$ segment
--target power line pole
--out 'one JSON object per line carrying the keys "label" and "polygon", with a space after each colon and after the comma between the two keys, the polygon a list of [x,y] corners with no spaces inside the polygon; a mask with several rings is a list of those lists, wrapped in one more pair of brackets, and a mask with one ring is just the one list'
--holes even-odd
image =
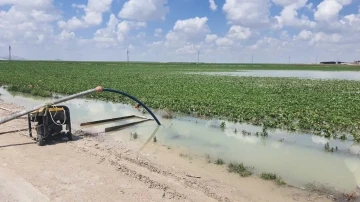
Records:
{"label": "power line pole", "polygon": [[252,55],[252,65],[253,63],[253,53]]}
{"label": "power line pole", "polygon": [[129,64],[129,50],[127,48],[127,61]]}
{"label": "power line pole", "polygon": [[12,60],[11,55],[11,46],[9,44],[9,60]]}
{"label": "power line pole", "polygon": [[317,65],[318,58],[317,56],[316,59],[316,63]]}
{"label": "power line pole", "polygon": [[198,51],[198,65],[199,63],[199,59],[200,51]]}

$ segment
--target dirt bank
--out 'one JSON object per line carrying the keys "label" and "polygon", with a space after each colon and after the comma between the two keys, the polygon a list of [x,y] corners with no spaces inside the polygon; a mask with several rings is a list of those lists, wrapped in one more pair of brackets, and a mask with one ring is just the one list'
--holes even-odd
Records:
{"label": "dirt bank", "polygon": [[[0,201],[125,201],[244,201],[248,202],[265,201],[283,202],[294,201],[332,201],[326,196],[322,196],[302,190],[285,186],[281,188],[272,182],[253,177],[242,178],[226,171],[226,166],[220,166],[208,163],[203,159],[196,157],[185,158],[179,155],[179,150],[151,143],[140,152],[121,141],[112,141],[104,135],[89,136],[79,133],[73,142],[62,141],[41,147],[36,145],[35,141],[27,136],[26,131],[0,135]],[[1,125],[0,133],[5,131],[26,128],[26,120],[18,119]],[[8,116],[11,112],[20,111],[19,107],[9,103],[5,103],[0,100],[0,117]]]}

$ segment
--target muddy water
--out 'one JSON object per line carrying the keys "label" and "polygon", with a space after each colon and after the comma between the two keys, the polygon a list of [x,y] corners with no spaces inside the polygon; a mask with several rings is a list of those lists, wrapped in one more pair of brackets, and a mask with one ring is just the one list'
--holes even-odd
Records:
{"label": "muddy water", "polygon": [[296,70],[243,70],[245,71],[229,72],[212,72],[190,73],[193,74],[204,74],[211,75],[234,76],[239,76],[262,77],[290,77],[294,78],[313,79],[328,79],[351,80],[355,80],[359,81],[360,79],[360,72],[354,71],[316,71]]}
{"label": "muddy water", "polygon": [[[246,165],[255,167],[254,173],[271,172],[278,174],[288,183],[300,187],[313,182],[324,184],[345,192],[352,191],[360,184],[360,146],[348,141],[329,140],[324,138],[302,134],[289,134],[281,130],[269,131],[269,137],[243,136],[243,130],[253,133],[260,132],[262,128],[244,124],[235,124],[227,122],[224,130],[219,127],[222,121],[218,120],[203,120],[191,117],[181,116],[171,119],[163,119],[159,113],[155,112],[162,124],[159,128],[154,120],[118,131],[105,134],[115,140],[144,143],[157,128],[156,136],[159,143],[189,149],[195,153],[204,155],[208,154],[214,158],[222,158],[226,163],[233,162],[242,162]],[[79,123],[134,114],[151,118],[150,114],[144,114],[128,105],[81,99],[76,99],[62,103],[70,107],[72,121],[76,129],[80,128]],[[14,96],[0,87],[1,99],[29,108],[50,100],[33,97],[26,97],[20,94]],[[121,121],[100,125],[83,127],[83,129],[95,132],[103,132],[106,127],[137,121],[142,119],[130,119],[132,120]],[[324,145],[329,142],[331,148],[338,146],[338,151],[332,153],[324,151]],[[135,132],[139,135],[138,141],[130,141],[130,134]]]}

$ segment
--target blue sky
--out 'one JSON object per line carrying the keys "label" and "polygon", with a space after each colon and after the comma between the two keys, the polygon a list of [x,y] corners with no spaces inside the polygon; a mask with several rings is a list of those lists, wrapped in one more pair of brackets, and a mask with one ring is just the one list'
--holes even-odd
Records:
{"label": "blue sky", "polygon": [[12,46],[14,55],[30,59],[96,60],[126,60],[126,49],[130,50],[132,60],[151,61],[192,61],[197,60],[197,51],[201,52],[201,60],[205,62],[249,62],[253,54],[257,62],[275,62],[282,63],[287,62],[290,55],[293,63],[314,63],[317,56],[319,60],[334,60],[339,59],[345,61],[360,60],[360,15],[359,11],[360,1],[356,0],[215,0],[168,0],[76,0],[72,1],[58,0],[0,0],[0,28],[6,31],[0,32],[0,56],[6,56],[8,44]]}
{"label": "blue sky", "polygon": [[[143,30],[148,34],[152,34],[156,28],[161,28],[164,30],[171,30],[177,20],[182,19],[187,19],[192,18],[196,16],[202,17],[206,16],[210,19],[208,23],[214,33],[219,34],[225,34],[228,30],[230,26],[226,24],[227,22],[225,16],[220,10],[214,11],[209,10],[209,2],[206,0],[188,0],[176,1],[168,1],[169,12],[166,16],[166,20],[162,21],[163,20],[150,21],[147,23],[148,25],[146,30]],[[58,5],[64,13],[64,17],[70,18],[73,16],[78,16],[84,14],[84,10],[77,9],[72,7],[73,4],[86,5],[88,1],[86,0],[76,0],[72,1],[56,0],[54,5]],[[105,27],[112,13],[115,14],[119,13],[123,6],[126,1],[124,0],[114,0],[111,5],[111,11],[103,14],[104,20],[99,27]],[[80,30],[83,37],[92,37],[93,32],[86,30]],[[220,0],[216,2],[223,4],[225,0]],[[94,27],[92,31],[97,30]]]}

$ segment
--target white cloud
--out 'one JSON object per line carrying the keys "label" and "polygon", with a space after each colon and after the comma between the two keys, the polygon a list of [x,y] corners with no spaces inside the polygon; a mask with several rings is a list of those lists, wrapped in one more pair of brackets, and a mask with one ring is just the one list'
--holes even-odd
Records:
{"label": "white cloud", "polygon": [[180,48],[176,49],[175,53],[176,51],[176,53],[185,54],[193,54],[198,52],[200,48],[200,45],[188,44]]}
{"label": "white cloud", "polygon": [[269,0],[250,0],[252,1],[246,0],[226,0],[222,8],[226,15],[226,17],[232,24],[239,25],[247,27],[261,27],[266,25],[271,22],[269,18],[270,12],[269,10],[270,4]]}
{"label": "white cloud", "polygon": [[356,14],[352,14],[344,16],[343,20],[342,18],[342,23],[349,25],[354,31],[360,31],[360,12],[359,10],[359,14],[355,15]]}
{"label": "white cloud", "polygon": [[317,43],[322,42],[326,44],[331,43],[329,44],[336,42],[340,42],[340,41],[342,38],[343,37],[339,34],[327,34],[323,32],[319,32],[314,34],[311,40],[309,41],[312,43]]}
{"label": "white cloud", "polygon": [[251,30],[249,28],[245,28],[240,26],[231,26],[227,34],[227,37],[232,39],[239,40],[244,40],[249,38],[252,34]]}
{"label": "white cloud", "polygon": [[155,29],[154,33],[155,31],[154,36],[158,37],[162,36],[162,34],[163,30],[160,28],[159,28]]}
{"label": "white cloud", "polygon": [[217,35],[211,34],[206,35],[205,42],[207,43],[216,42],[214,43],[218,46],[223,46],[230,47],[242,44],[240,42],[244,41],[250,38],[252,35],[253,34],[250,28],[246,28],[241,26],[236,25],[232,25],[229,30],[224,37],[218,37]]}
{"label": "white cloud", "polygon": [[75,33],[73,32],[69,32],[65,30],[62,30],[62,31],[59,36],[59,39],[62,41],[71,40],[69,39],[74,39],[75,37]]}
{"label": "white cloud", "polygon": [[216,39],[216,42],[215,40],[216,45],[221,46],[229,46],[233,45],[234,41],[228,38],[225,37],[221,38]]}
{"label": "white cloud", "polygon": [[131,29],[137,29],[146,27],[146,23],[144,22],[139,22],[127,21],[123,21],[117,25],[117,38],[119,42],[122,42]]}
{"label": "white cloud", "polygon": [[74,16],[70,19],[67,21],[62,20],[58,22],[58,26],[63,29],[71,30],[75,30],[81,28],[86,28],[92,26],[100,25],[103,21],[103,13],[109,11],[111,6],[112,0],[88,0],[88,2],[87,6],[83,5],[78,5],[74,4],[71,6],[79,8],[84,9],[85,13],[80,19],[78,17]]}
{"label": "white cloud", "polygon": [[165,15],[169,12],[169,8],[167,5],[167,0],[130,0],[126,2],[125,2],[123,7],[119,13],[117,17],[133,20],[145,21],[156,20],[165,20]]}
{"label": "white cloud", "polygon": [[298,35],[294,37],[295,39],[308,40],[312,37],[312,32],[307,30],[302,30]]}
{"label": "white cloud", "polygon": [[207,34],[205,40],[206,43],[210,43],[215,41],[218,37],[217,35],[213,34]]}
{"label": "white cloud", "polygon": [[146,38],[146,33],[145,32],[141,32],[134,37],[137,39],[142,39]]}
{"label": "white cloud", "polygon": [[315,12],[315,9],[313,7],[313,3],[310,3],[306,5],[306,8],[311,11],[314,12]]}
{"label": "white cloud", "polygon": [[12,1],[8,0],[6,1],[0,1],[0,5],[10,5],[10,7],[7,11],[5,10],[0,10],[0,41],[5,41],[12,44],[41,44],[47,39],[53,37],[53,29],[50,23],[60,18],[59,12],[55,9],[50,0],[23,1]]}
{"label": "white cloud", "polygon": [[86,8],[86,5],[80,4],[72,4],[72,6],[73,8],[84,9]]}
{"label": "white cloud", "polygon": [[194,42],[204,40],[206,36],[206,34],[210,32],[210,30],[207,24],[208,18],[206,17],[197,17],[188,19],[182,20],[177,20],[173,28],[173,29],[168,32],[165,37],[166,39],[166,45],[171,46],[180,46],[188,42]]}
{"label": "white cloud", "polygon": [[339,13],[343,8],[343,6],[348,5],[353,1],[351,0],[323,0],[317,7],[317,9],[314,15],[315,20],[320,21],[332,22],[333,21],[338,19],[338,15]]}
{"label": "white cloud", "polygon": [[[94,34],[93,40],[96,44],[97,46],[106,47],[115,47],[121,44],[127,40],[128,40],[128,35],[131,30],[137,30],[141,28],[145,28],[147,26],[145,22],[141,22],[127,21],[125,20],[120,22],[114,14],[111,14],[108,22],[106,27],[104,28],[98,29]],[[140,39],[146,37],[145,33],[140,33],[135,36],[136,39]]]}
{"label": "white cloud", "polygon": [[199,34],[203,34],[209,32],[209,28],[207,24],[208,18],[206,17],[201,17],[203,18],[197,17],[193,18],[192,18],[184,20],[180,20],[176,21],[175,26],[174,24],[173,30],[176,32],[181,32],[187,35],[192,35],[194,36]]}
{"label": "white cloud", "polygon": [[109,19],[109,23],[108,21],[107,26],[108,27],[99,29],[94,33],[94,41],[98,42],[99,43],[111,44],[115,45],[117,42],[117,30],[118,20],[115,15],[112,14]]}
{"label": "white cloud", "polygon": [[335,44],[340,43],[342,39],[344,37],[339,34],[333,33],[334,34],[329,34],[322,32],[314,32],[316,33],[306,30],[302,30],[298,35],[294,36],[294,39],[297,40],[302,40],[309,41],[309,44],[319,46],[317,45]]}
{"label": "white cloud", "polygon": [[208,19],[207,17],[196,17],[188,19],[176,21],[173,29],[169,31],[166,35],[164,44],[166,48],[174,49],[178,53],[184,54],[185,53],[194,53],[194,51],[201,48],[206,37],[209,32],[210,34],[210,29],[207,23]]}
{"label": "white cloud", "polygon": [[271,1],[277,5],[284,6],[282,7],[288,6],[293,4],[297,4],[295,3],[299,2],[299,0],[273,0]]}
{"label": "white cloud", "polygon": [[[73,12],[80,11],[75,15],[64,19],[65,10],[59,11],[62,6],[52,0],[0,0],[0,56],[6,55],[8,44],[12,46],[14,55],[20,56],[30,59],[53,59],[57,58],[76,60],[126,60],[126,49],[131,49],[131,60],[190,61],[197,61],[197,51],[201,50],[201,61],[212,62],[251,62],[251,55],[254,54],[254,62],[288,62],[288,55],[295,62],[314,62],[317,55],[319,60],[330,60],[335,57],[347,61],[357,60],[360,53],[360,13],[352,13],[343,7],[357,5],[348,0],[323,0],[315,5],[308,0],[226,0],[222,7],[223,15],[227,18],[229,29],[224,31],[221,26],[217,27],[214,20],[214,27],[209,27],[209,21],[213,21],[211,11],[220,6],[220,2],[214,1],[209,1],[209,15],[177,20],[171,30],[166,30],[167,25],[170,21],[163,22],[156,27],[148,26],[152,30],[147,30],[146,21],[166,19],[169,12],[167,1],[153,0],[136,0],[124,1],[124,6],[119,13],[111,13],[115,8],[111,8],[112,0],[88,1],[84,4],[72,4]],[[269,7],[271,3],[281,7],[280,13],[270,15]],[[110,13],[110,19],[103,19],[106,12]],[[80,28],[85,28],[82,32],[73,31]],[[96,29],[88,29],[94,26],[100,26]],[[103,20],[108,22],[103,26]],[[217,31],[212,33],[210,28]]]}
{"label": "white cloud", "polygon": [[283,26],[288,26],[302,28],[304,27],[309,28],[314,28],[316,25],[316,23],[310,20],[309,19],[308,17],[303,15],[301,18],[298,18],[298,10],[306,6],[307,6],[307,0],[296,0],[298,1],[292,0],[273,0],[276,4],[281,5],[284,7],[279,16],[275,16],[275,19],[277,19],[278,23],[276,26],[278,28],[283,28]]}
{"label": "white cloud", "polygon": [[1,0],[0,2],[0,6],[5,5],[11,5],[24,7],[29,8],[35,9],[33,8],[42,9],[48,8],[53,6],[53,0],[30,0],[32,1],[26,0]]}
{"label": "white cloud", "polygon": [[217,5],[216,5],[214,0],[209,0],[210,8],[212,11],[216,11],[217,9]]}

